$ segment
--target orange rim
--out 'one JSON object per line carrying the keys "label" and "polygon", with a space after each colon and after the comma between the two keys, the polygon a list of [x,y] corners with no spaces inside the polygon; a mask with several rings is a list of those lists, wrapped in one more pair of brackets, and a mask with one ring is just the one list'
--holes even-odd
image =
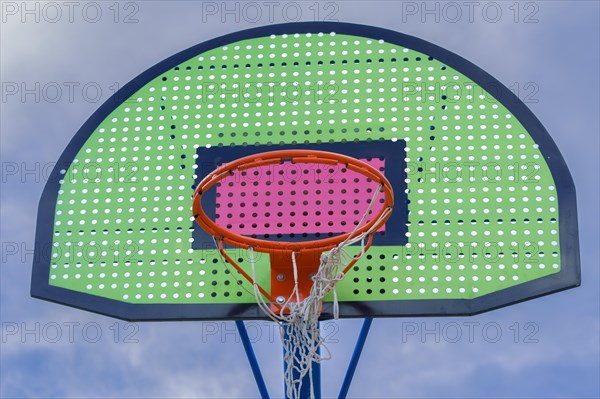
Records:
{"label": "orange rim", "polygon": [[382,217],[387,208],[391,210],[394,204],[393,190],[388,180],[379,170],[364,162],[354,158],[340,154],[329,152],[313,150],[279,150],[246,156],[219,167],[204,178],[199,184],[194,192],[192,208],[194,219],[208,233],[225,243],[246,249],[250,247],[259,252],[267,252],[275,250],[289,250],[296,251],[320,249],[325,250],[333,248],[347,239],[353,232],[348,232],[332,237],[309,241],[296,242],[280,241],[271,241],[244,236],[233,232],[218,225],[206,215],[201,203],[202,195],[221,180],[230,175],[235,171],[240,171],[256,167],[287,162],[298,163],[342,164],[348,169],[361,174],[380,184],[385,195],[385,201],[378,215],[353,233],[357,236],[374,228],[374,232],[390,218],[391,212]]}

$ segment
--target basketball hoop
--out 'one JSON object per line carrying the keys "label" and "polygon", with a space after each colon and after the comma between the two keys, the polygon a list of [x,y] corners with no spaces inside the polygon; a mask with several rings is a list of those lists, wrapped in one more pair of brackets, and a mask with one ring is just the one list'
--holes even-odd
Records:
{"label": "basketball hoop", "polygon": [[[251,155],[220,166],[204,178],[197,186],[194,194],[192,207],[195,220],[206,231],[216,239],[218,248],[224,259],[253,285],[257,303],[265,313],[282,327],[282,339],[285,331],[286,381],[287,391],[297,398],[300,391],[302,378],[311,371],[312,363],[322,361],[318,351],[322,343],[318,327],[323,299],[329,292],[333,292],[334,317],[338,315],[335,286],[371,246],[374,235],[390,217],[394,203],[392,186],[379,170],[365,162],[345,155],[315,150],[280,150]],[[373,195],[366,200],[354,199],[354,203],[368,204],[360,217],[361,212],[355,209],[342,224],[353,226],[351,231],[335,235],[331,232],[324,237],[306,241],[275,241],[258,238],[257,234],[243,235],[232,230],[233,225],[221,226],[207,215],[202,205],[202,198],[206,192],[226,179],[235,178],[229,185],[244,184],[240,180],[253,176],[273,176],[268,166],[283,166],[287,164],[321,165],[325,167],[335,167],[343,173],[362,175],[366,180],[362,183],[376,185],[375,189],[365,189]],[[254,252],[261,252],[270,254],[271,272],[271,288],[270,293],[256,282]],[[224,243],[250,251],[251,275],[237,264],[226,252]],[[322,179],[317,176],[313,185],[305,176],[301,179],[304,183],[303,195],[309,196],[308,188],[313,189],[318,196],[322,187],[339,182],[333,179]],[[345,248],[356,243],[361,243],[361,251],[353,256],[349,255]],[[293,208],[299,202],[293,199],[288,204],[278,203],[286,209]],[[293,368],[300,369],[300,378],[294,378]],[[295,185],[300,181],[293,178],[287,184]],[[280,178],[275,182],[281,185],[286,183]],[[355,185],[362,182],[359,178],[354,178]],[[254,174],[248,174],[251,169],[257,169]],[[374,206],[378,206],[378,211],[374,212]],[[380,194],[385,197],[378,201]],[[314,213],[320,215],[318,210]]]}
{"label": "basketball hoop", "polygon": [[[273,308],[281,310],[281,301],[276,299],[284,292],[277,289],[277,277],[282,275],[273,271],[291,272],[294,259],[298,268],[306,271],[310,274],[316,272],[323,252],[339,246],[345,246],[366,239],[361,256],[370,245],[374,234],[390,217],[393,204],[393,191],[389,182],[381,172],[367,163],[351,157],[330,152],[311,150],[280,150],[247,156],[221,166],[206,176],[197,186],[193,198],[193,212],[195,220],[200,226],[217,240],[220,252],[230,264],[234,266],[250,283],[255,284],[255,280],[234,261],[224,250],[224,244],[259,252],[270,253],[272,274],[275,274],[275,286],[270,294],[259,285],[260,292],[274,304]],[[381,192],[385,196],[380,207],[379,212],[365,223],[366,213],[353,230],[339,235],[307,241],[273,241],[240,234],[218,224],[207,215],[202,205],[202,197],[207,191],[227,177],[255,168],[285,164],[285,163],[298,164],[339,165],[365,177],[378,185],[374,195],[376,198]],[[310,289],[301,278],[299,285],[301,297],[305,297]],[[354,257],[342,272],[347,272],[359,258]],[[374,201],[372,198],[367,213],[371,212]]]}

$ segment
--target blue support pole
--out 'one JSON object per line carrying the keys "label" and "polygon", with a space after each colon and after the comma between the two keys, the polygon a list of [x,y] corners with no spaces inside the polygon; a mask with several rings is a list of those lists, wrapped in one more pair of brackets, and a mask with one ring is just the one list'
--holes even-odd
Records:
{"label": "blue support pole", "polygon": [[236,320],[235,322],[249,362],[257,385],[259,391],[262,399],[268,399],[270,398],[257,360],[250,340],[244,323],[242,320]]}
{"label": "blue support pole", "polygon": [[[315,362],[312,366],[312,381],[313,385],[314,399],[321,399],[321,367],[320,363]],[[311,398],[311,386],[310,375],[307,374],[302,381],[302,385],[299,398],[295,399],[307,399]],[[300,375],[298,371],[294,370],[293,373],[294,380],[299,379]],[[288,338],[288,332],[287,327],[284,327],[284,339],[287,340]],[[291,399],[286,389],[285,394],[285,399]],[[284,361],[284,373],[286,372],[287,366]],[[285,347],[284,349],[284,357],[285,355]]]}
{"label": "blue support pole", "polygon": [[359,360],[373,320],[372,318],[366,318],[363,323],[363,325],[360,332],[345,376],[340,391],[338,398],[341,399],[345,399],[347,395],[349,389]]}

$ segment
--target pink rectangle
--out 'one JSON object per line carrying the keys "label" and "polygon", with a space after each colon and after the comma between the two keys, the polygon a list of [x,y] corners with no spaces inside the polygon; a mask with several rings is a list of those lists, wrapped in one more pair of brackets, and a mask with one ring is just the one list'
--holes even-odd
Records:
{"label": "pink rectangle", "polygon": [[[342,165],[306,164],[285,163],[248,169],[223,179],[217,186],[216,223],[236,233],[245,235],[339,233],[351,231],[364,215],[374,194],[377,184],[365,176],[347,169]],[[385,160],[378,158],[361,160],[384,172]],[[380,193],[369,214],[376,216],[381,209],[384,194]],[[384,225],[379,231],[385,231]]]}

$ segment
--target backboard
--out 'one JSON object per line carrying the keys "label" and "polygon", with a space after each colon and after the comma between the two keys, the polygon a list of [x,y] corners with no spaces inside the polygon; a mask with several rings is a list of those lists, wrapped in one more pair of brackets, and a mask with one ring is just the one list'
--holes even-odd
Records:
{"label": "backboard", "polygon": [[[425,41],[385,29],[342,23],[296,23],[255,28],[214,39],[178,53],[142,73],[99,108],[75,135],[61,157],[46,186],[39,205],[31,294],[36,297],[127,320],[264,319],[245,281],[223,266],[211,237],[194,223],[190,201],[196,184],[219,164],[253,154],[279,149],[310,149],[336,152],[377,164],[392,184],[396,199],[393,213],[365,256],[337,286],[341,317],[388,317],[430,315],[470,315],[580,285],[580,276],[575,188],[566,164],[551,137],[534,115],[509,89],[475,65],[446,50]],[[255,231],[284,239],[332,233],[332,229],[317,229],[299,234],[292,229]],[[266,254],[257,260],[260,284],[269,286],[269,260]],[[231,247],[230,252],[242,267],[249,267],[245,252]],[[231,220],[251,220],[232,204]],[[321,318],[332,318],[331,303],[325,302]],[[214,211],[225,204],[217,193],[211,200]],[[265,197],[258,206],[268,211]]]}

